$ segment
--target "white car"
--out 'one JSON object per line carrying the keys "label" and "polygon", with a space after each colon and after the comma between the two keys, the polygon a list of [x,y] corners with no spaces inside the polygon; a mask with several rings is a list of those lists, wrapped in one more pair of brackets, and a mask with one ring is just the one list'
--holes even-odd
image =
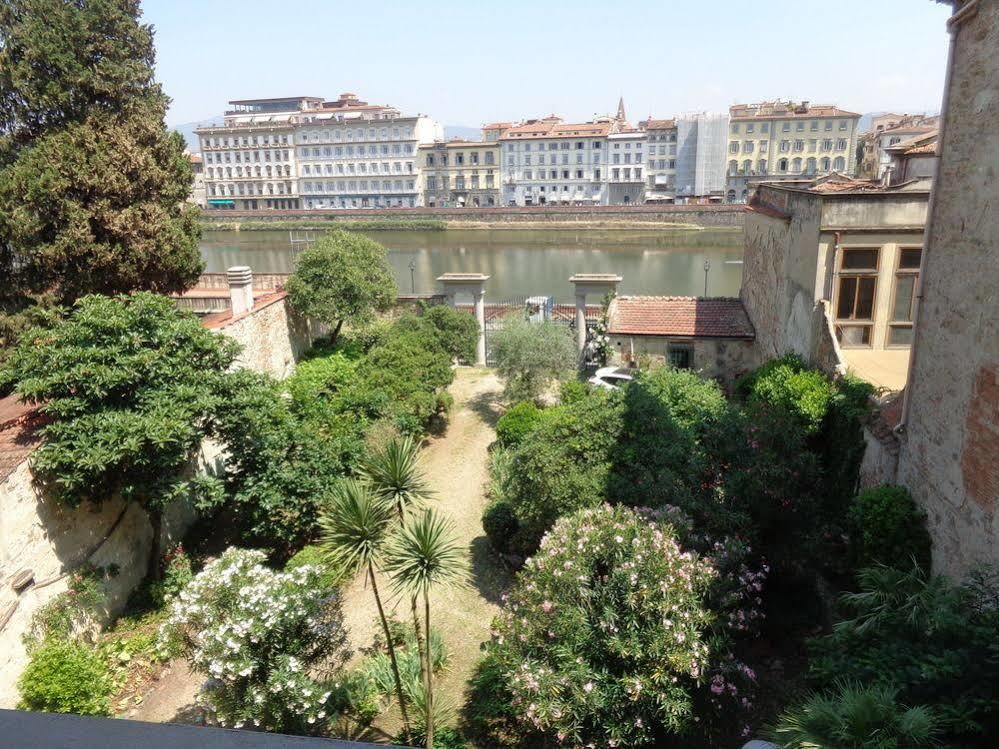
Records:
{"label": "white car", "polygon": [[629,370],[625,368],[613,367],[605,367],[597,369],[593,376],[588,379],[589,384],[606,389],[616,389],[621,385],[625,384],[633,380],[633,376]]}

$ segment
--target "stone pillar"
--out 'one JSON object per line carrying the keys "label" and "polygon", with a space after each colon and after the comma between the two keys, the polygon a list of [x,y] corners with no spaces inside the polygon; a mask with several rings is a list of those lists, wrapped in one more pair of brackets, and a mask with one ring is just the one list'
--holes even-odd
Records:
{"label": "stone pillar", "polygon": [[455,306],[457,294],[462,293],[470,294],[473,298],[475,316],[479,326],[479,336],[476,348],[476,366],[486,366],[485,317],[485,306],[484,302],[485,284],[490,276],[477,273],[447,273],[437,278],[444,288],[444,293],[450,305]]}
{"label": "stone pillar", "polygon": [[586,293],[577,293],[575,297],[577,346],[578,351],[582,353],[585,347],[587,334],[586,313]]}
{"label": "stone pillar", "polygon": [[231,309],[234,317],[252,310],[254,305],[252,281],[252,269],[248,266],[235,266],[227,269],[227,277],[229,288]]}
{"label": "stone pillar", "polygon": [[484,288],[475,295],[475,316],[479,326],[479,332],[476,350],[476,366],[486,366],[485,317]]}

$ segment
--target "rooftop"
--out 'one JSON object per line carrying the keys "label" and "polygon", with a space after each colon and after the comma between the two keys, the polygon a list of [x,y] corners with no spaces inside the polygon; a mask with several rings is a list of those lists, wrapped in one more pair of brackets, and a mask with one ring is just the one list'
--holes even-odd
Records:
{"label": "rooftop", "polygon": [[541,120],[531,120],[525,123],[511,127],[502,134],[502,140],[517,139],[539,139],[604,136],[617,131],[617,124],[612,121],[577,123],[564,123],[558,116],[551,115]]}
{"label": "rooftop", "polygon": [[667,336],[689,338],[721,338],[751,340],[755,338],[755,332],[741,301],[736,298],[708,298],[673,296],[621,296],[613,300],[610,307],[608,332],[613,335]]}
{"label": "rooftop", "polygon": [[676,127],[676,119],[653,119],[651,118],[639,123],[639,127],[642,127],[647,130],[656,129],[672,129]]}
{"label": "rooftop", "polygon": [[737,104],[730,107],[730,116],[733,121],[743,120],[782,119],[826,117],[844,117],[859,118],[860,114],[841,109],[833,105],[824,104],[820,105],[812,105],[807,101],[797,102],[777,100],[750,104]]}

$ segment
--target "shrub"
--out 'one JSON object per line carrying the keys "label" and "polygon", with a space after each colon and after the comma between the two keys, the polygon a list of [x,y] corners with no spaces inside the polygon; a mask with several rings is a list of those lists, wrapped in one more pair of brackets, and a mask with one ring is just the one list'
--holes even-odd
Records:
{"label": "shrub", "polygon": [[92,643],[99,631],[102,615],[101,606],[104,601],[104,591],[99,579],[91,568],[71,573],[67,590],[58,594],[34,613],[28,629],[22,638],[28,651],[51,640],[80,640]]}
{"label": "shrub", "polygon": [[462,709],[462,724],[467,735],[476,740],[476,745],[492,747],[522,747],[526,749],[544,744],[543,737],[538,736],[520,720],[521,710],[514,702],[514,695],[507,686],[506,671],[495,646],[491,646],[477,665],[469,681],[469,693]]}
{"label": "shrub", "polygon": [[582,510],[560,520],[542,542],[538,554],[527,563],[494,626],[496,635],[492,649],[522,726],[541,732],[554,742],[579,746],[591,743],[636,746],[651,744],[662,734],[679,734],[694,724],[692,691],[713,664],[707,629],[713,616],[701,603],[714,575],[709,565],[679,548],[668,527],[656,527],[629,509],[605,507]]}
{"label": "shrub", "polygon": [[446,305],[435,305],[424,309],[423,318],[434,327],[439,344],[452,358],[465,363],[475,362],[476,348],[479,337],[479,329],[478,322],[472,314]]}
{"label": "shrub", "polygon": [[605,501],[607,485],[612,468],[610,454],[618,439],[622,426],[620,393],[595,393],[582,401],[552,410],[523,443],[513,452],[504,494],[516,516],[519,526],[518,536],[512,540],[511,549],[520,553],[532,553],[545,533],[559,517],[585,507],[596,507]]}
{"label": "shrub", "polygon": [[748,395],[748,400],[769,405],[793,415],[810,435],[817,433],[822,425],[834,394],[833,386],[825,376],[816,370],[809,369],[797,355],[789,354],[777,359],[772,360],[738,383],[737,388]]}
{"label": "shrub", "polygon": [[[469,745],[460,732],[449,726],[435,727],[433,746],[437,749],[468,749]],[[425,728],[417,727],[412,731],[412,737],[407,737],[404,732],[396,736],[394,742],[404,746],[407,742],[414,746],[426,746]]]}
{"label": "shrub", "polygon": [[[331,682],[350,655],[338,595],[319,584],[320,570],[306,565],[287,572],[275,572],[263,566],[263,552],[229,548],[221,557],[205,566],[172,605],[169,619],[163,628],[163,637],[178,636],[194,671],[212,679],[206,698],[223,725],[234,727],[250,725],[285,733],[316,734],[325,732],[347,709],[341,691]],[[329,680],[315,675],[320,664]]]}
{"label": "shrub", "polygon": [[537,400],[552,380],[561,378],[576,368],[578,356],[570,330],[564,326],[551,322],[532,323],[520,317],[514,317],[506,320],[501,328],[491,336],[492,350],[498,372],[506,382],[506,395],[512,400]]}
{"label": "shrub", "polygon": [[30,661],[18,681],[18,687],[21,698],[18,708],[22,709],[43,712],[71,713],[83,715],[108,715],[110,711],[110,697],[112,685],[107,666],[96,651],[84,645],[68,640],[55,638],[45,642],[32,652]]}
{"label": "shrub", "polygon": [[320,544],[311,544],[302,548],[285,563],[285,571],[289,572],[305,567],[311,567],[320,571],[315,581],[319,587],[329,590],[335,589],[342,580],[343,573],[332,564],[322,550]]}
{"label": "shrub", "polygon": [[505,447],[517,447],[524,439],[543,419],[543,412],[531,401],[522,401],[510,407],[499,419],[496,426],[496,433],[500,444]]}
{"label": "shrub", "polygon": [[508,502],[500,500],[494,500],[487,505],[482,517],[482,524],[487,537],[494,548],[501,553],[509,552],[512,539],[516,536],[519,526],[515,512]]}
{"label": "shrub", "polygon": [[994,579],[977,575],[966,585],[956,586],[943,577],[932,577],[915,567],[905,572],[883,566],[860,571],[860,592],[844,595],[841,603],[850,618],[838,623],[831,634],[810,643],[813,653],[809,674],[816,686],[824,686],[839,678],[864,686],[891,686],[897,688],[901,704],[929,706],[939,719],[944,746],[990,747],[999,731],[999,650],[995,644],[999,625],[999,587]]}
{"label": "shrub", "polygon": [[560,403],[564,405],[571,404],[585,398],[589,393],[589,386],[585,383],[577,379],[568,379],[561,384],[559,394]]}
{"label": "shrub", "polygon": [[772,733],[773,740],[785,749],[839,749],[844,746],[853,749],[914,749],[937,746],[939,723],[933,711],[925,706],[908,707],[898,702],[898,690],[890,686],[860,687],[841,682],[832,693],[816,695],[784,713]]}
{"label": "shrub", "polygon": [[908,570],[915,561],[924,571],[929,571],[931,559],[931,539],[925,525],[927,516],[917,505],[905,487],[886,485],[868,490],[856,496],[851,505],[849,515],[852,527],[852,556],[856,567],[867,567],[880,564]]}
{"label": "shrub", "polygon": [[184,550],[182,545],[178,544],[163,556],[163,576],[151,584],[150,589],[151,596],[155,605],[159,606],[175,597],[193,578],[193,568],[190,558]]}

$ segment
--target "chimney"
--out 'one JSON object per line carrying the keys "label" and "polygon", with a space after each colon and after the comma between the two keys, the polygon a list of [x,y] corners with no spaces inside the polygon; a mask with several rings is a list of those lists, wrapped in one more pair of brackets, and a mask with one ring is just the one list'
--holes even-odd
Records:
{"label": "chimney", "polygon": [[233,317],[243,314],[253,309],[254,302],[253,298],[252,271],[249,266],[235,266],[227,269],[227,275],[232,313]]}

